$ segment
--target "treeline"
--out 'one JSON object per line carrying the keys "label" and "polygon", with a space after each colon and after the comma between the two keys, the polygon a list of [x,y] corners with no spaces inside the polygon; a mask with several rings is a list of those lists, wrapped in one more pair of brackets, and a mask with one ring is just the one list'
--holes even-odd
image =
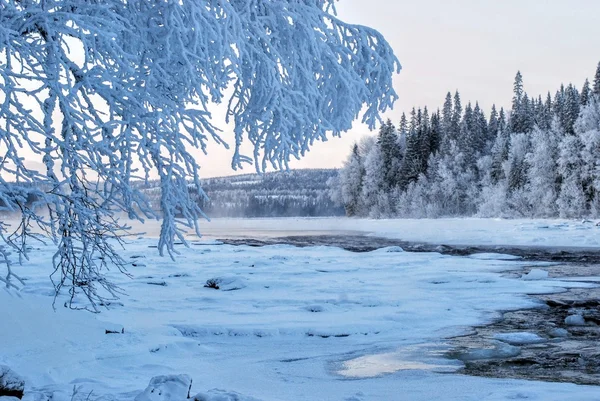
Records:
{"label": "treeline", "polygon": [[524,91],[522,74],[516,74],[511,110],[506,112],[493,106],[487,118],[478,103],[462,106],[459,92],[448,94],[441,110],[430,113],[427,108],[412,111],[409,118],[403,115],[397,128],[389,121],[382,125],[376,138],[368,137],[355,144],[339,175],[330,180],[330,195],[335,202],[344,206],[347,215],[377,218],[394,217],[428,217],[461,216],[504,217],[600,217],[600,63],[592,84],[587,79],[580,91],[573,85],[563,86],[552,96],[532,98]]}
{"label": "treeline", "polygon": [[[303,217],[344,216],[344,208],[334,202],[329,196],[327,182],[338,173],[333,169],[305,169],[261,174],[249,174],[236,176],[202,179],[202,186],[207,197],[195,194],[196,200],[206,215],[212,218],[217,217]],[[147,184],[140,188],[149,198],[150,205],[158,211],[159,207],[161,190],[159,182],[155,181]]]}

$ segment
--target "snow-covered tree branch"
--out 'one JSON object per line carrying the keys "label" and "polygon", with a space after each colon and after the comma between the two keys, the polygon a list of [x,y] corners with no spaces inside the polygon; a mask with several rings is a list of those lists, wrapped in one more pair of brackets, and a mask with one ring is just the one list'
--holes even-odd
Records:
{"label": "snow-covered tree branch", "polygon": [[[401,68],[389,45],[379,33],[367,27],[348,24],[336,18],[334,0],[204,0],[160,1],[92,0],[0,0],[0,206],[0,210],[18,213],[23,223],[16,227],[1,226],[4,243],[0,256],[12,248],[26,258],[28,240],[40,232],[58,243],[54,263],[56,288],[68,287],[73,300],[80,290],[95,304],[118,291],[103,278],[102,271],[110,265],[124,266],[115,248],[126,227],[112,216],[123,211],[132,219],[163,218],[159,251],[174,254],[174,239],[183,240],[183,227],[198,230],[197,220],[204,215],[189,193],[202,193],[193,147],[205,150],[210,139],[227,146],[211,116],[211,104],[227,103],[227,119],[233,123],[235,153],[231,164],[235,168],[252,161],[260,171],[268,166],[285,167],[290,159],[300,157],[318,140],[347,131],[357,116],[374,128],[380,113],[391,107],[397,96],[392,87],[392,75]],[[157,217],[133,182],[157,175],[162,183],[161,215]],[[252,155],[243,155],[240,145],[248,139],[255,149]],[[28,158],[44,163],[42,169],[34,169]],[[6,285],[14,278],[9,269]]]}

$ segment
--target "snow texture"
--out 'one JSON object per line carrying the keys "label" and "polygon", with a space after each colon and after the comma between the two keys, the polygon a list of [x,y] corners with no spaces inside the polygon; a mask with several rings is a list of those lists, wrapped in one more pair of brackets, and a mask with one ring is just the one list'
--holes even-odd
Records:
{"label": "snow texture", "polygon": [[[151,377],[185,374],[194,379],[191,395],[199,393],[206,399],[254,399],[266,401],[360,400],[364,401],[397,400],[401,401],[510,399],[516,394],[526,394],[530,399],[596,401],[599,388],[591,386],[462,376],[453,373],[461,362],[450,364],[442,355],[449,350],[444,338],[467,333],[471,326],[493,321],[500,311],[534,307],[538,304],[525,294],[543,294],[573,287],[590,287],[594,284],[567,280],[523,280],[502,276],[503,272],[533,266],[540,268],[535,262],[490,257],[483,259],[447,256],[436,253],[384,252],[354,253],[331,247],[298,248],[286,245],[257,247],[224,245],[214,241],[194,242],[190,248],[180,247],[181,256],[175,261],[158,256],[153,238],[133,240],[124,251],[124,257],[134,262],[143,259],[145,266],[130,267],[131,279],[113,271],[110,277],[128,294],[96,314],[73,311],[63,308],[52,309],[53,288],[47,277],[47,262],[54,251],[51,245],[39,244],[32,250],[30,262],[19,271],[28,284],[20,291],[0,291],[0,315],[2,319],[2,351],[0,362],[27,377],[26,399],[70,400],[74,385],[81,387],[80,394],[118,401],[131,400],[143,393]],[[450,232],[458,243],[468,243],[470,238],[500,241],[549,235],[542,225],[554,226],[556,222],[497,221],[479,225],[478,220],[422,221],[415,236],[428,234],[431,241]],[[361,221],[288,219],[237,221],[240,236],[246,228],[278,235],[274,227],[324,228],[328,223],[341,230]],[[498,341],[497,348],[474,350],[463,359],[494,358],[518,354],[518,347]],[[218,291],[204,286],[209,277],[238,277],[248,284],[238,291]],[[366,221],[363,230],[395,232],[398,236],[409,235],[411,223]],[[185,386],[176,376],[172,382],[158,380],[155,387],[183,393]],[[574,229],[579,223],[573,223],[564,235],[556,236],[568,242],[581,231]],[[124,334],[105,334],[106,327],[124,327]],[[165,281],[167,286],[148,285],[148,281]],[[58,306],[67,297],[66,293],[57,299]],[[531,236],[531,226],[538,227]]]}
{"label": "snow texture", "polygon": [[151,379],[149,384],[145,391],[137,396],[134,401],[181,401],[190,398],[190,392],[192,385],[192,379],[186,375],[170,375],[168,376],[158,376]]}

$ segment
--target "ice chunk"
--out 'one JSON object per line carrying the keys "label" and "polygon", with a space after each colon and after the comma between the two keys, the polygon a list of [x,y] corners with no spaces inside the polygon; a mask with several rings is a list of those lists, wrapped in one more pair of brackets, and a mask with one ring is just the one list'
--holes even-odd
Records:
{"label": "ice chunk", "polygon": [[566,330],[562,328],[556,328],[552,330],[549,332],[550,336],[557,338],[560,337],[567,337],[569,334],[570,333]]}
{"label": "ice chunk", "polygon": [[151,379],[147,388],[135,398],[135,401],[181,401],[189,398],[192,382],[191,376],[185,375],[175,375],[157,376]]}
{"label": "ice chunk", "polygon": [[565,323],[570,326],[581,326],[585,325],[585,319],[580,315],[571,315],[566,318],[565,319]]}
{"label": "ice chunk", "polygon": [[545,342],[545,339],[534,333],[526,332],[515,332],[511,333],[499,333],[493,336],[497,340],[502,341],[512,345],[518,345],[533,344]]}
{"label": "ice chunk", "polygon": [[522,276],[522,279],[527,280],[543,280],[548,278],[548,272],[544,270],[540,269],[532,269],[530,272]]}

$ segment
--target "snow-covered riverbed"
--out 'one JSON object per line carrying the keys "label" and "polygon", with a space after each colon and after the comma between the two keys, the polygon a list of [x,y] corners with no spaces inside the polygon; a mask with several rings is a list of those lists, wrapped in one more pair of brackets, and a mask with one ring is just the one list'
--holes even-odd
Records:
{"label": "snow-covered riverbed", "polygon": [[[469,377],[453,373],[460,364],[441,356],[447,349],[444,338],[466,332],[470,326],[492,320],[500,310],[533,307],[535,302],[524,294],[556,291],[567,287],[592,285],[575,281],[529,280],[502,277],[500,272],[522,268],[525,263],[502,255],[446,256],[435,253],[409,253],[393,247],[362,254],[329,247],[298,248],[282,245],[259,247],[221,245],[213,241],[195,242],[174,261],[157,256],[154,239],[137,239],[125,249],[132,279],[111,271],[110,275],[127,294],[101,314],[65,310],[59,297],[57,312],[52,311],[52,286],[48,279],[52,248],[37,245],[30,262],[18,269],[28,283],[20,292],[0,291],[0,365],[7,365],[26,378],[29,399],[37,401],[36,394],[55,393],[53,400],[69,400],[74,384],[102,399],[131,400],[144,389],[153,375],[188,374],[194,379],[192,393],[207,392],[214,388],[233,391],[265,401],[324,400],[364,401],[397,400],[600,400],[600,388],[591,386]],[[411,240],[464,244],[474,241],[499,244],[593,246],[600,242],[600,228],[586,222],[451,220],[429,221],[373,221],[338,219],[287,219],[281,220],[237,220],[238,230],[270,232],[359,231]],[[215,279],[219,289],[203,287],[209,279]],[[123,334],[104,334],[106,330],[125,328]],[[234,219],[215,223],[234,227]]]}

